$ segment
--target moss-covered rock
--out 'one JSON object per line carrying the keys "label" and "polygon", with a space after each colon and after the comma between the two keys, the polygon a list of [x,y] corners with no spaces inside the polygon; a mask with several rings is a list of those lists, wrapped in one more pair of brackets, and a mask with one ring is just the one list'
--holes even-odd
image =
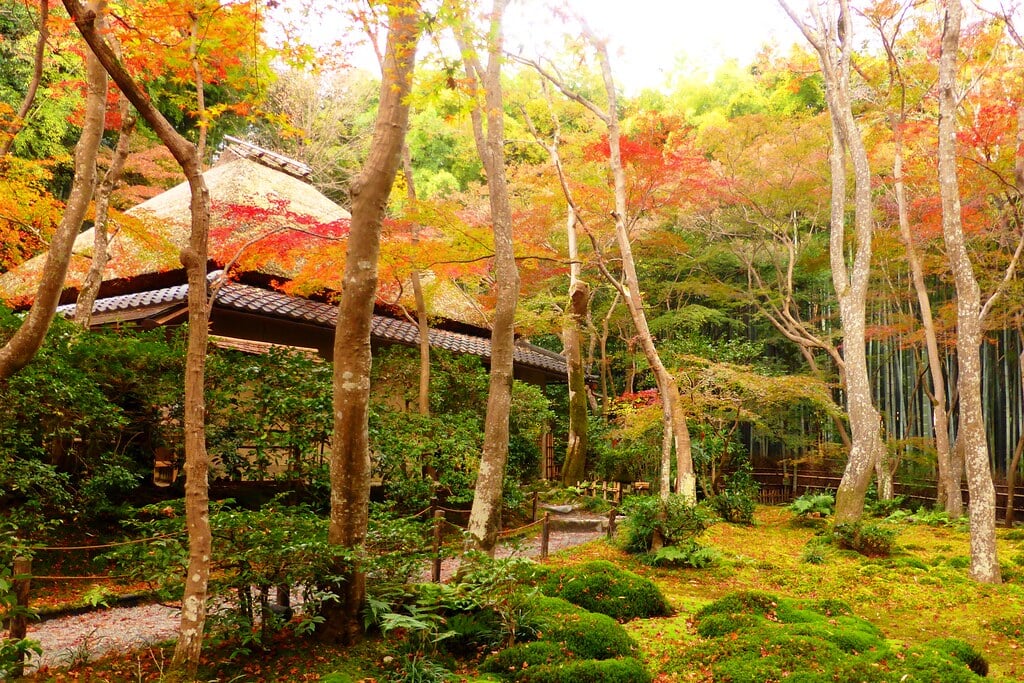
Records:
{"label": "moss-covered rock", "polygon": [[587,610],[607,615],[619,621],[627,621],[634,618],[648,618],[670,614],[672,609],[658,587],[650,580],[620,568],[608,561],[593,561],[567,569],[551,571],[538,586],[545,595],[560,597]]}

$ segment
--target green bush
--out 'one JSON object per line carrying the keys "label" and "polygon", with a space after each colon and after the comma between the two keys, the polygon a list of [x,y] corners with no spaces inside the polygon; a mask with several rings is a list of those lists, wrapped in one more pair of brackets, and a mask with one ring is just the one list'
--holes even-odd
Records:
{"label": "green bush", "polygon": [[835,499],[833,495],[829,493],[815,492],[808,492],[796,498],[788,508],[801,518],[822,518],[831,516],[834,512],[835,504]]}
{"label": "green bush", "polygon": [[705,505],[691,506],[682,496],[672,495],[664,507],[658,498],[653,496],[632,496],[625,499],[622,506],[622,511],[626,518],[620,528],[619,543],[625,551],[634,554],[650,552],[656,531],[661,535],[664,546],[680,545],[697,537],[717,520],[715,516]]}
{"label": "green bush", "polygon": [[642,662],[632,657],[625,657],[620,659],[592,660],[578,660],[557,664],[543,665],[526,669],[513,680],[522,683],[649,683],[652,679]]}
{"label": "green bush", "polygon": [[605,615],[581,611],[578,613],[565,616],[558,622],[548,624],[545,630],[541,631],[540,638],[547,641],[558,643],[566,650],[580,659],[606,659],[636,655],[638,645],[619,623]]}
{"label": "green bush", "polygon": [[897,529],[891,526],[885,526],[878,524],[867,524],[860,522],[854,523],[842,523],[834,526],[833,533],[836,542],[840,547],[852,550],[869,557],[886,557],[892,553],[893,542],[897,534]]}
{"label": "green bush", "polygon": [[607,615],[619,621],[627,621],[634,618],[645,618],[669,614],[672,610],[658,587],[650,580],[620,568],[607,561],[593,561],[566,569],[552,571],[540,585],[541,591],[546,595],[563,598],[587,610]]}
{"label": "green bush", "polygon": [[718,516],[730,523],[749,525],[753,523],[759,488],[759,484],[753,477],[748,464],[726,478],[724,489],[716,495],[709,498],[708,503]]}
{"label": "green bush", "polygon": [[721,554],[713,547],[701,545],[695,541],[691,540],[681,545],[665,546],[649,555],[650,565],[662,567],[687,567],[695,569],[704,569],[717,563],[721,558]]}

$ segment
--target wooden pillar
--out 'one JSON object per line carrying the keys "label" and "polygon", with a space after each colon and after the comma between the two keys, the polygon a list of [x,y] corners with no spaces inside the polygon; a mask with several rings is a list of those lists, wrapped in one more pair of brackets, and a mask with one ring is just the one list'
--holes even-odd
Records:
{"label": "wooden pillar", "polygon": [[442,526],[444,519],[444,512],[439,509],[435,509],[433,513],[434,528],[433,529],[433,556],[431,574],[431,581],[437,583],[441,581],[441,573],[442,559],[441,555],[442,535]]}
{"label": "wooden pillar", "polygon": [[[29,612],[30,584],[32,569],[32,560],[27,557],[16,557],[13,562],[13,590],[15,597],[15,604],[9,623],[9,640],[18,641],[25,639],[27,632],[27,623]],[[24,675],[24,659],[27,653],[23,652],[21,656],[21,662],[14,665],[10,670],[11,678],[15,679]]]}
{"label": "wooden pillar", "polygon": [[541,540],[540,556],[542,560],[548,558],[550,534],[550,515],[546,512],[543,518]]}

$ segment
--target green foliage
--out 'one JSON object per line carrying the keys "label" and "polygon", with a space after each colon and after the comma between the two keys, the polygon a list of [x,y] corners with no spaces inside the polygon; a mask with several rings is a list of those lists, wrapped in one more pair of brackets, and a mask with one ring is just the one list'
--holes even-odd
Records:
{"label": "green foliage", "polygon": [[835,504],[835,497],[830,493],[808,492],[795,499],[788,508],[793,511],[799,518],[821,518],[828,517],[834,514]]}
{"label": "green foliage", "polygon": [[[287,628],[299,634],[309,634],[320,620],[319,605],[336,597],[329,591],[334,578],[352,564],[351,551],[327,542],[327,521],[305,506],[286,506],[275,500],[257,510],[242,510],[219,503],[209,516],[214,538],[213,571],[216,580],[211,582],[210,599],[222,608],[211,612],[209,623],[215,639],[231,641],[238,656],[267,647],[274,632]],[[127,523],[139,536],[162,537],[148,543],[119,547],[106,556],[131,578],[157,584],[168,598],[180,597],[181,581],[188,558],[182,503],[143,507],[138,518]],[[363,569],[376,581],[391,578],[403,582],[424,565],[426,554],[411,549],[427,547],[425,522],[371,518]],[[282,584],[301,592],[302,607],[295,620],[285,621],[271,607],[270,592]]]}
{"label": "green foliage", "polygon": [[850,549],[869,557],[885,557],[891,554],[893,542],[899,530],[894,527],[868,523],[859,522],[855,523],[843,523],[833,526],[833,535],[839,547]]}
{"label": "green foliage", "polygon": [[718,563],[721,558],[721,553],[713,547],[702,545],[693,540],[680,544],[662,547],[650,555],[650,563],[656,566],[687,567],[695,569],[705,569]]}
{"label": "green foliage", "polygon": [[620,528],[618,540],[622,548],[627,552],[635,554],[650,552],[655,532],[659,533],[665,546],[680,545],[698,536],[714,522],[716,518],[704,505],[691,506],[682,496],[672,495],[664,507],[659,498],[652,496],[629,496],[623,501],[622,512],[627,516]]}
{"label": "green foliage", "polygon": [[656,585],[650,580],[620,568],[607,561],[593,561],[566,569],[555,569],[538,585],[545,595],[562,598],[587,610],[607,615],[619,621],[626,621],[636,618],[647,618],[669,614],[672,609]]}
{"label": "green foliage", "polygon": [[[30,611],[26,614],[25,608],[18,605],[14,589],[14,582],[15,576],[7,558],[0,554],[0,621],[4,622],[14,616],[21,615],[35,617],[34,613]],[[21,664],[27,655],[32,653],[41,654],[42,650],[38,642],[30,639],[17,639],[5,638],[0,641],[0,680],[6,680],[6,675],[12,668]]]}
{"label": "green foliage", "polygon": [[756,506],[759,485],[754,478],[748,460],[734,473],[726,478],[723,490],[709,499],[708,503],[718,516],[727,522],[748,525],[753,524],[753,517]]}
{"label": "green foliage", "polygon": [[[375,395],[370,417],[370,436],[375,458],[375,467],[383,480],[386,497],[401,512],[419,512],[436,496],[449,503],[468,503],[472,498],[483,435],[487,392],[487,374],[478,358],[437,352],[432,355],[431,414],[427,416],[393,407],[398,400],[407,405],[413,404],[418,378],[418,356],[414,350],[398,347],[385,350],[374,359],[374,380],[382,389]],[[509,456],[505,481],[505,505],[512,510],[523,500],[516,484],[520,478],[534,475],[539,467],[539,435],[552,416],[549,402],[540,388],[517,381],[513,386],[509,441]]]}
{"label": "green foliage", "polygon": [[307,481],[324,461],[332,426],[331,365],[293,350],[272,348],[268,353],[257,355],[231,351],[219,351],[210,355],[207,365],[207,444],[215,474],[233,480],[283,478]]}
{"label": "green foliage", "polygon": [[828,555],[828,546],[827,542],[823,543],[821,537],[815,537],[808,541],[805,545],[801,555],[801,561],[807,564],[820,565],[826,562]]}

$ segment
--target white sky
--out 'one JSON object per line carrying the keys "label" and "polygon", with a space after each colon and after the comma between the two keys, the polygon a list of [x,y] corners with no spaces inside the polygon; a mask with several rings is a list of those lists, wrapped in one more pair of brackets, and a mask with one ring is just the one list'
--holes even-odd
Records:
{"label": "white sky", "polygon": [[[775,0],[512,0],[506,12],[506,49],[516,52],[521,45],[524,56],[555,55],[562,44],[562,35],[572,29],[553,18],[546,6],[564,1],[585,18],[596,34],[608,37],[613,69],[617,81],[631,95],[644,88],[661,86],[681,55],[686,55],[687,65],[701,66],[710,71],[727,59],[734,58],[742,64],[749,63],[764,44],[773,42],[784,50],[803,38]],[[327,42],[338,37],[337,15],[325,15],[307,23],[305,32],[312,43]],[[378,72],[376,59],[369,47],[352,57],[356,66]],[[490,7],[490,0],[476,0],[480,7]],[[294,8],[301,0],[281,3]],[[803,0],[793,0],[797,6],[803,6]]]}
{"label": "white sky", "polygon": [[[632,94],[643,88],[661,86],[681,55],[685,55],[687,64],[712,70],[728,58],[737,59],[742,65],[750,62],[764,44],[773,43],[786,51],[795,42],[803,43],[803,38],[775,0],[568,0],[596,33],[610,38],[609,45],[616,79]],[[520,42],[531,44],[562,29],[554,25],[547,11],[531,9],[539,6],[542,0],[516,0],[507,9],[507,48],[514,51]],[[803,8],[802,0],[795,0],[794,6]]]}

